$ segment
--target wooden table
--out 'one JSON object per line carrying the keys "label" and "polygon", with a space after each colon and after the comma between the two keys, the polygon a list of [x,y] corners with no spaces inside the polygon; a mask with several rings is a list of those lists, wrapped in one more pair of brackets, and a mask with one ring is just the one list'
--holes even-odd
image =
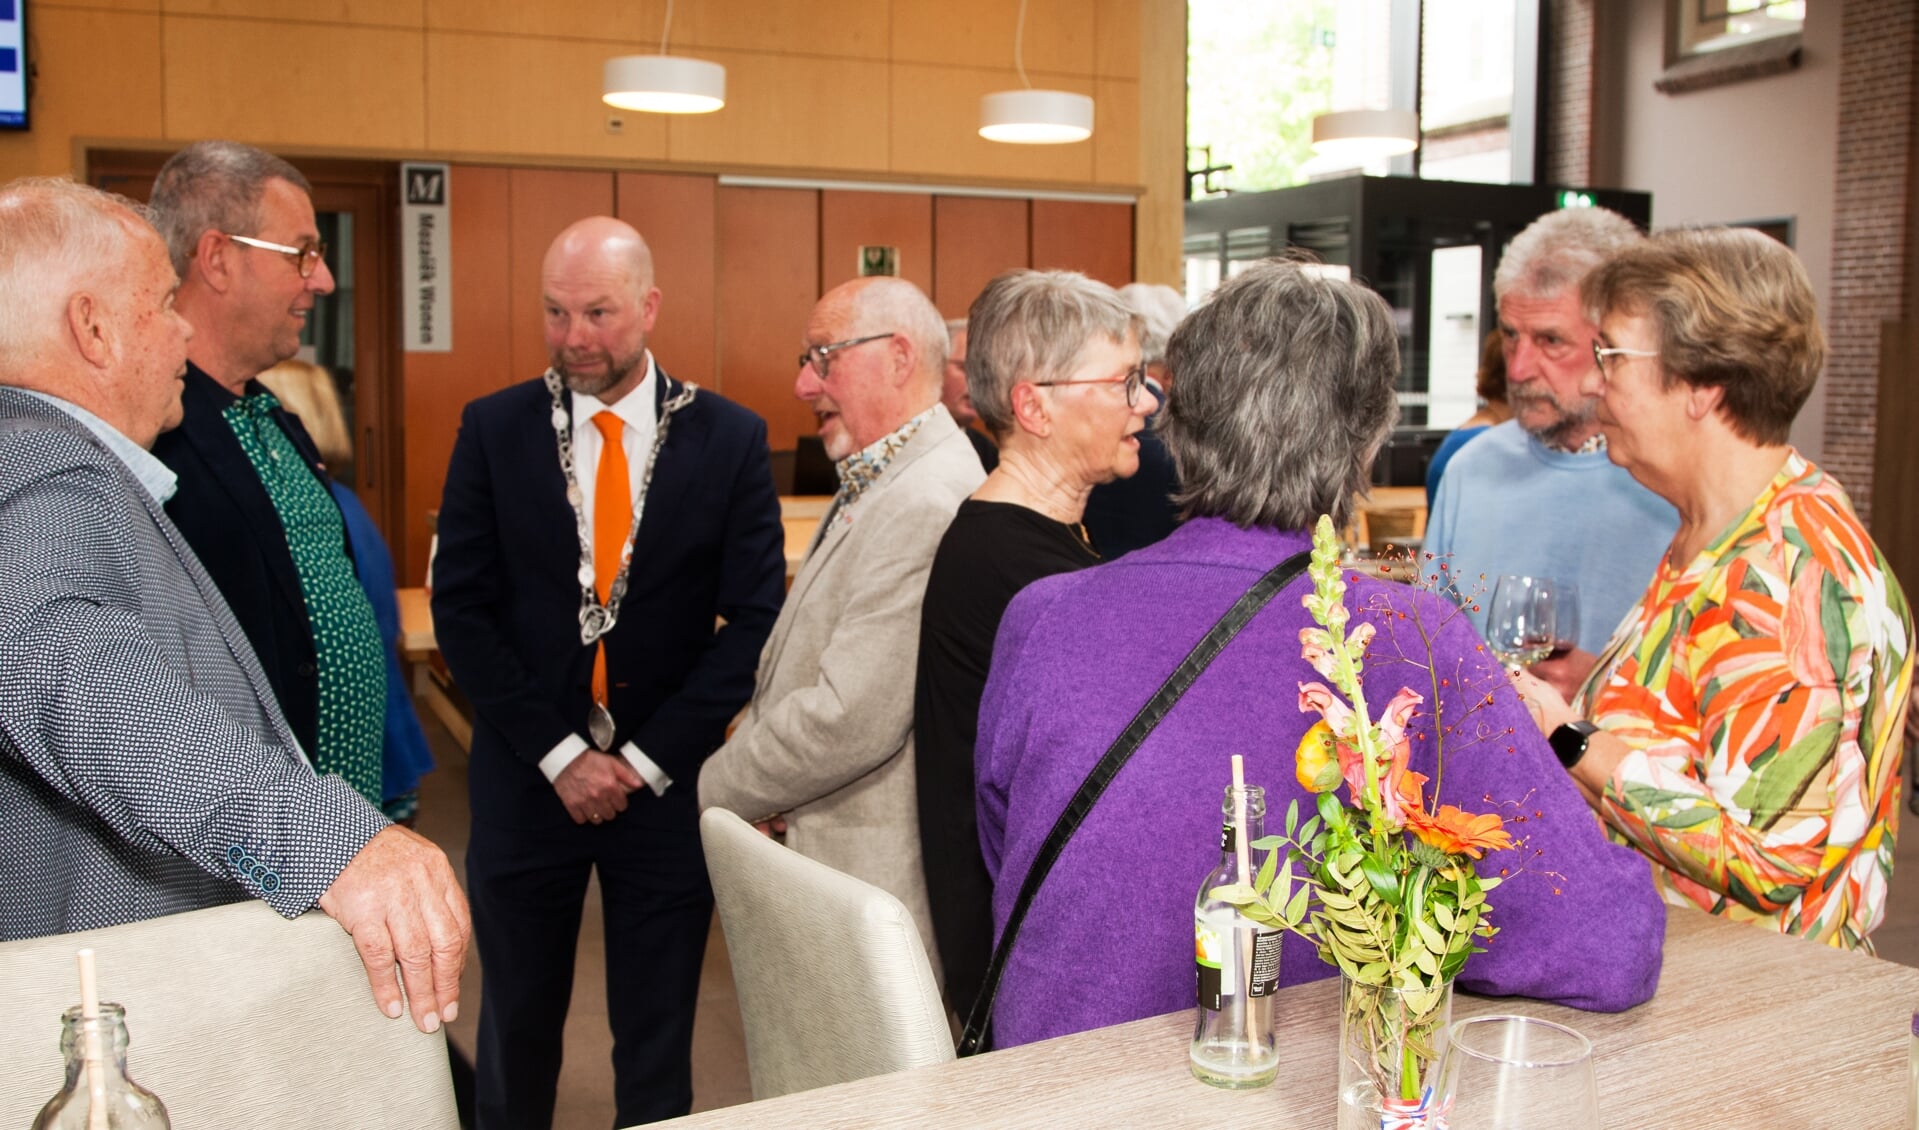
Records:
{"label": "wooden table", "polygon": [[[1907,1042],[1912,1011],[1919,1006],[1919,970],[1733,924],[1686,909],[1670,909],[1661,987],[1655,999],[1624,1014],[1587,1013],[1528,1000],[1456,996],[1454,1019],[1507,1012],[1547,1018],[1570,1025],[1593,1040],[1603,1123],[1614,1130],[1678,1126],[1904,1128]],[[1282,1070],[1273,1087],[1230,1093],[1201,1084],[1190,1076],[1186,1051],[1194,1019],[1185,1011],[948,1063],[691,1116],[672,1124],[697,1126],[1055,1126],[1070,1125],[1325,1128],[1335,1124],[1337,981],[1331,978],[1283,990],[1278,1001]]]}
{"label": "wooden table", "polygon": [[462,750],[471,750],[472,721],[451,695],[451,675],[438,655],[429,595],[425,588],[400,588],[397,593],[401,625],[401,652],[413,675],[413,689],[417,699],[443,724]]}

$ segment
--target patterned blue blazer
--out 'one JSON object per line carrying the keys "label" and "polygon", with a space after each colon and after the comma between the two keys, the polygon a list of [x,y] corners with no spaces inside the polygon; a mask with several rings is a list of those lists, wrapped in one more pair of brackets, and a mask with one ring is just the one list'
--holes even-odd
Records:
{"label": "patterned blue blazer", "polygon": [[106,926],[258,896],[288,918],[309,909],[385,820],[337,777],[316,777],[294,741],[250,648],[221,596],[174,525],[125,464],[78,421],[34,396],[0,387],[0,940]]}

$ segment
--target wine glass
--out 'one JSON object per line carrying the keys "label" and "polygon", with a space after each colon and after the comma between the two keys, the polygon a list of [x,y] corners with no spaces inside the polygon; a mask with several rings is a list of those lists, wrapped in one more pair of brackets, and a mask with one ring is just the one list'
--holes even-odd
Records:
{"label": "wine glass", "polygon": [[1525,1016],[1499,1015],[1466,1019],[1453,1024],[1439,1070],[1436,1097],[1437,1109],[1446,1113],[1446,1125],[1453,1130],[1599,1130],[1598,1103],[1590,1041],[1574,1030],[1556,1023]]}
{"label": "wine glass", "polygon": [[1556,658],[1578,647],[1579,639],[1579,595],[1576,583],[1569,581],[1552,581],[1555,592],[1553,613],[1554,639],[1551,656]]}
{"label": "wine glass", "polygon": [[1560,583],[1546,578],[1504,575],[1495,582],[1486,629],[1486,637],[1497,657],[1510,668],[1527,666],[1549,657],[1561,633],[1557,629],[1556,612],[1559,603]]}

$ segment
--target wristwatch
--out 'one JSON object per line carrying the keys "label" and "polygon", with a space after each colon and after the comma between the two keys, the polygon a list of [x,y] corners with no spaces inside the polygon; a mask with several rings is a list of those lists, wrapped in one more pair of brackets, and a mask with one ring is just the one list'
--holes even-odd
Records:
{"label": "wristwatch", "polygon": [[1587,751],[1591,736],[1600,729],[1594,723],[1584,720],[1576,720],[1557,727],[1549,737],[1549,743],[1561,764],[1569,771],[1581,760]]}

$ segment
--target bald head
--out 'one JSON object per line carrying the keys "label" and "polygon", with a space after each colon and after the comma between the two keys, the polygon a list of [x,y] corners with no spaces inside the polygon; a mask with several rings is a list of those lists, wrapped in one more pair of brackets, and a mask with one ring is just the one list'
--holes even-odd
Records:
{"label": "bald head", "polygon": [[943,319],[928,298],[915,285],[900,278],[879,276],[856,279],[836,287],[820,300],[820,306],[837,305],[849,318],[849,336],[864,336],[871,333],[898,333],[910,341],[915,355],[914,376],[937,396],[950,339]]}
{"label": "bald head", "polygon": [[543,262],[542,281],[546,340],[552,365],[573,392],[594,396],[609,405],[616,402],[646,379],[646,342],[657,316],[661,295],[655,286],[651,252],[638,231],[616,218],[601,216],[580,220],[562,231],[549,248]]}
{"label": "bald head", "polygon": [[[796,376],[795,395],[809,404],[819,424],[820,435],[830,459],[841,460],[880,439],[939,402],[942,370],[948,342],[945,326],[936,309],[915,286],[896,278],[872,277],[845,283],[820,298],[807,322],[805,338],[810,358]],[[822,363],[812,351],[837,345]]]}

